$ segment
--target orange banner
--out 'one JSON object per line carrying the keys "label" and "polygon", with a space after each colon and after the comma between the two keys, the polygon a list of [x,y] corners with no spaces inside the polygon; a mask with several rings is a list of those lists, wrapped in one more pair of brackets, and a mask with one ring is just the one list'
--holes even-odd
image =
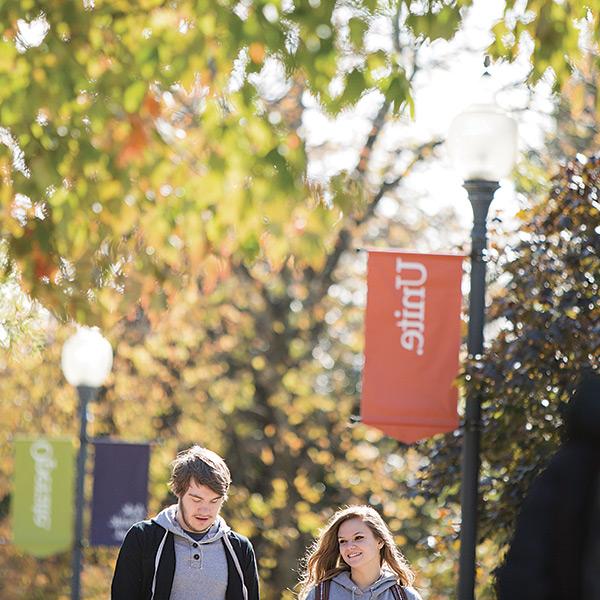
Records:
{"label": "orange banner", "polygon": [[375,427],[398,440],[409,443],[440,433],[458,428],[457,403],[457,390],[453,382],[457,375],[459,362],[462,256],[373,250],[369,252],[367,282],[368,288],[365,330],[365,363],[363,373],[361,412],[361,422]]}

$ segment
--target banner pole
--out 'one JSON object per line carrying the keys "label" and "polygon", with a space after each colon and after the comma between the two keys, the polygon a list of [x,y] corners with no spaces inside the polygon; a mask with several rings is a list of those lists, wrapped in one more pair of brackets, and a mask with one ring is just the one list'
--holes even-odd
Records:
{"label": "banner pole", "polygon": [[[475,587],[479,477],[480,457],[481,401],[478,392],[471,387],[467,394],[465,411],[462,465],[461,498],[461,520],[458,595],[458,600],[473,600]],[[498,182],[479,180],[471,180],[464,183],[472,206],[474,216],[471,240],[472,242],[469,305],[468,338],[467,342],[469,359],[477,358],[483,354],[484,343],[487,229],[486,218],[495,192],[499,187]]]}
{"label": "banner pole", "polygon": [[80,600],[80,582],[82,559],[83,533],[84,491],[85,467],[87,456],[87,425],[88,419],[87,417],[88,405],[94,398],[97,392],[98,388],[82,385],[76,387],[79,396],[80,422],[79,448],[77,458],[75,513],[75,535],[72,559],[72,573],[71,600]]}

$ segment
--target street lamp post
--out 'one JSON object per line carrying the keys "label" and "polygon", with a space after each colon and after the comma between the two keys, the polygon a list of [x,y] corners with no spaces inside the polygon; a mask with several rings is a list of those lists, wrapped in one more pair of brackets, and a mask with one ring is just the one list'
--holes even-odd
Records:
{"label": "street lamp post", "polygon": [[[488,209],[499,186],[499,179],[508,175],[512,169],[516,160],[517,130],[516,122],[492,103],[474,105],[456,117],[451,124],[447,143],[450,155],[457,169],[463,178],[474,215],[471,239],[471,260],[468,333],[467,346],[470,360],[483,354],[484,344],[487,226]],[[464,422],[461,493],[461,519],[458,600],[474,600],[477,533],[477,515],[480,457],[481,399],[476,391],[470,390],[467,395]]]}
{"label": "street lamp post", "polygon": [[102,336],[97,328],[82,327],[66,341],[62,349],[61,364],[64,375],[68,382],[77,388],[79,399],[80,422],[79,449],[77,457],[76,499],[75,514],[75,536],[72,560],[72,573],[71,600],[80,600],[80,580],[82,557],[84,490],[85,466],[87,455],[87,437],[88,405],[96,396],[99,388],[104,382],[110,372],[112,365],[112,349],[109,342]]}

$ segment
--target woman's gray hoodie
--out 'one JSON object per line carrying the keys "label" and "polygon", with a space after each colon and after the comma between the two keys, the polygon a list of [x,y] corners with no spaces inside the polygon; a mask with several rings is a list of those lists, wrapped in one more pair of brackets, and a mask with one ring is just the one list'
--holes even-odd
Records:
{"label": "woman's gray hoodie", "polygon": [[[331,584],[329,592],[329,600],[394,600],[394,596],[391,589],[397,582],[397,576],[389,571],[385,571],[380,578],[365,590],[361,590],[352,580],[349,572],[345,571],[337,575],[331,580]],[[422,600],[419,594],[413,587],[403,587],[409,600]],[[314,587],[309,593],[306,600],[315,600],[316,594]]]}

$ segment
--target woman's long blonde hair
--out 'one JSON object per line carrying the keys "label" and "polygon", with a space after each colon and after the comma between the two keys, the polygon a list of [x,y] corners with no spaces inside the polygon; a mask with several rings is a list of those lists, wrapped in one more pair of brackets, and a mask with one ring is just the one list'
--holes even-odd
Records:
{"label": "woman's long blonde hair", "polygon": [[404,557],[398,548],[389,529],[377,511],[369,506],[359,506],[355,505],[338,510],[330,519],[326,525],[320,532],[319,536],[308,550],[303,562],[303,570],[301,579],[299,583],[299,599],[304,600],[311,589],[321,582],[332,578],[343,571],[350,571],[350,568],[341,557],[339,550],[338,531],[341,524],[353,518],[359,519],[369,527],[377,540],[384,543],[380,551],[380,560],[381,566],[386,566],[397,575],[399,583],[404,586],[413,584],[414,575]]}

